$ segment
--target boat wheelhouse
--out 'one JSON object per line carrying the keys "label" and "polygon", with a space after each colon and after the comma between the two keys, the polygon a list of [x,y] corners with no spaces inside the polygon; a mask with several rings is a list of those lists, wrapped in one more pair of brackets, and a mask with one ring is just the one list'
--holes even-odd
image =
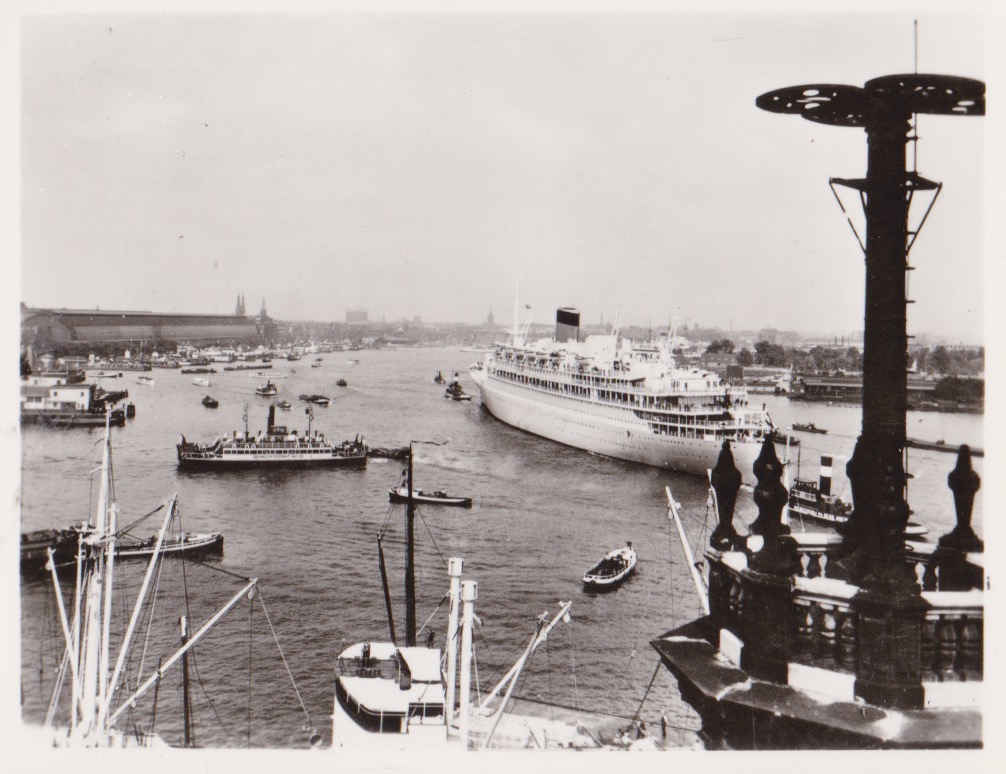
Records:
{"label": "boat wheelhouse", "polygon": [[556,339],[525,342],[516,331],[512,343],[499,345],[482,362],[472,366],[471,375],[481,393],[483,405],[498,419],[518,428],[586,451],[703,476],[715,463],[724,439],[731,441],[740,469],[750,471],[764,437],[773,427],[765,408],[750,407],[746,390],[725,384],[715,372],[677,365],[666,343],[637,345],[617,335],[591,336],[579,341],[579,312],[561,308],[557,314]]}

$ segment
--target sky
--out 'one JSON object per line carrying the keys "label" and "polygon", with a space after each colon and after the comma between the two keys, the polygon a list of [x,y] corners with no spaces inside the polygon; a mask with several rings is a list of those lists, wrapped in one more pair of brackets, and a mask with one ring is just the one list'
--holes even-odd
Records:
{"label": "sky", "polygon": [[[269,314],[280,319],[342,320],[348,307],[366,308],[372,319],[420,316],[424,321],[511,321],[516,287],[536,322],[548,322],[561,304],[580,307],[584,321],[660,326],[688,322],[738,329],[776,328],[841,335],[862,329],[864,272],[862,255],[827,185],[829,176],[856,177],[865,173],[866,145],[863,130],[821,125],[756,109],[755,96],[781,86],[820,82],[859,85],[873,76],[913,71],[912,14],[827,15],[714,13],[348,14],[58,15],[25,18],[21,27],[21,299],[29,305],[229,313],[242,292],[252,313],[265,298]],[[945,186],[911,255],[909,331],[974,343],[984,342],[983,117],[921,117],[918,171]],[[918,70],[986,79],[984,26],[977,17],[920,15]]]}

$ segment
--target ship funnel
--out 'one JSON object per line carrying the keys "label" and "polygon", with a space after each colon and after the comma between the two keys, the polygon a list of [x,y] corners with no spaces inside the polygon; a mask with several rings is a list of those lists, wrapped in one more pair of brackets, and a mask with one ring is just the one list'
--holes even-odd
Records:
{"label": "ship funnel", "polygon": [[820,461],[819,484],[819,492],[823,495],[831,495],[832,469],[833,460],[831,456],[822,455]]}
{"label": "ship funnel", "polygon": [[579,341],[580,312],[575,308],[571,307],[560,307],[556,313],[556,319],[555,340],[558,342],[575,341]]}
{"label": "ship funnel", "polygon": [[267,424],[267,432],[271,432],[274,426],[275,410],[275,404],[271,404],[269,407],[268,419]]}

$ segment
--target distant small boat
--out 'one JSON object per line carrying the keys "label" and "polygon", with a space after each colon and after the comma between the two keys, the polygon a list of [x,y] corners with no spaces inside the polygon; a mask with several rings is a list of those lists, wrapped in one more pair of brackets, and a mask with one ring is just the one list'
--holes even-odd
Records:
{"label": "distant small boat", "polygon": [[312,395],[308,400],[315,405],[326,406],[326,407],[330,405],[331,400],[329,397],[322,395]]}
{"label": "distant small boat", "polygon": [[276,405],[283,410],[289,410],[291,407],[291,402],[283,400],[276,403]]}
{"label": "distant small boat", "polygon": [[470,401],[473,397],[465,393],[459,382],[455,378],[446,389],[444,394],[446,398],[450,398],[456,401]]}
{"label": "distant small boat", "polygon": [[216,399],[209,395],[206,395],[202,400],[202,405],[208,408],[216,408],[219,406],[219,402]]}
{"label": "distant small boat", "polygon": [[216,369],[210,367],[200,366],[184,368],[179,371],[183,374],[213,374],[217,373]]}
{"label": "distant small boat", "polygon": [[144,385],[150,386],[154,386],[155,382],[154,378],[145,375],[141,375],[137,377],[137,382]]}
{"label": "distant small boat", "polygon": [[784,445],[788,442],[789,446],[800,446],[800,439],[792,435],[773,429],[768,435],[774,443]]}
{"label": "distant small boat", "polygon": [[336,385],[340,387],[346,387],[348,386],[347,381],[343,378],[341,378],[337,380]]}
{"label": "distant small boat", "polygon": [[212,384],[209,379],[204,377],[196,377],[192,379],[192,384],[198,386],[208,387]]}
{"label": "distant small boat", "polygon": [[828,430],[823,428],[819,428],[812,422],[808,423],[794,423],[792,427],[797,431],[812,433],[824,434],[828,433]]}
{"label": "distant small boat", "polygon": [[257,395],[265,397],[270,397],[278,394],[278,388],[270,380],[265,385],[257,388],[255,391]]}
{"label": "distant small boat", "polygon": [[[421,489],[414,489],[412,499],[416,503],[457,506],[468,508],[472,507],[472,498],[452,496],[443,491],[428,492]],[[389,498],[392,503],[408,503],[408,487],[403,485],[389,489]]]}
{"label": "distant small boat", "polygon": [[619,585],[634,572],[637,562],[637,555],[630,541],[626,546],[612,551],[605,555],[603,559],[585,573],[582,579],[584,587],[588,590],[601,591],[613,589]]}

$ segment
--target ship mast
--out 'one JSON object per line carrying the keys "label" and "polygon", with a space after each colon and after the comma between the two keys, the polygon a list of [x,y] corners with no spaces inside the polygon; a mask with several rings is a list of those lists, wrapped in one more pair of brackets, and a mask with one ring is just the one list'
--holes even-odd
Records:
{"label": "ship mast", "polygon": [[406,606],[406,646],[415,646],[416,640],[415,581],[414,554],[414,525],[415,505],[413,497],[413,442],[410,440],[407,474],[407,489],[406,522],[407,543],[405,585]]}

